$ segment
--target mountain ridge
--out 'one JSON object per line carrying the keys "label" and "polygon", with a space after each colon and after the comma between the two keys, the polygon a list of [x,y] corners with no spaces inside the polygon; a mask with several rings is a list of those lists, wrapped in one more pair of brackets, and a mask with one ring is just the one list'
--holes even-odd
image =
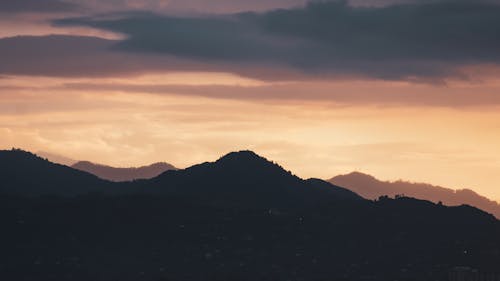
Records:
{"label": "mountain ridge", "polygon": [[382,197],[376,200],[363,199],[354,192],[318,179],[301,179],[277,164],[255,154],[247,152],[230,153],[213,162],[206,162],[181,170],[170,170],[152,179],[127,182],[111,182],[100,179],[93,175],[51,162],[25,151],[0,151],[0,219],[2,226],[0,280],[116,280],[131,281],[188,280],[201,281],[214,280],[371,280],[375,281],[398,280],[444,280],[458,266],[466,266],[484,273],[497,274],[500,257],[500,221],[482,210],[466,205],[451,207],[402,196],[396,198]]}
{"label": "mountain ridge", "polygon": [[353,172],[348,174],[336,176],[328,180],[330,183],[340,185],[345,187],[368,199],[376,199],[381,196],[385,195],[390,196],[403,195],[431,201],[435,203],[442,202],[443,204],[452,206],[465,204],[474,206],[493,214],[500,219],[500,204],[497,202],[479,194],[472,190],[468,189],[462,189],[456,190],[449,188],[423,183],[416,183],[399,180],[397,181],[383,181],[379,180],[373,176],[359,172]]}
{"label": "mountain ridge", "polygon": [[100,164],[89,161],[79,161],[71,165],[72,168],[91,173],[103,179],[104,179],[116,182],[131,181],[141,179],[149,179],[157,176],[166,171],[171,170],[176,170],[177,168],[170,164],[165,162],[158,162],[148,165],[137,167],[115,167],[107,165]]}
{"label": "mountain ridge", "polygon": [[[325,182],[319,183],[313,180],[304,180],[294,175],[279,165],[250,151],[242,151],[229,153],[221,157],[216,162],[206,162],[180,170],[169,170],[151,179],[136,180],[131,182],[114,182],[102,179],[92,174],[62,165],[53,163],[34,154],[20,150],[1,151],[6,157],[0,157],[0,166],[12,172],[3,173],[3,181],[9,184],[3,185],[17,188],[0,188],[0,191],[22,194],[37,195],[50,194],[68,196],[80,195],[92,192],[96,192],[108,194],[132,194],[143,193],[187,198],[208,204],[231,205],[237,205],[249,207],[261,206],[276,207],[306,206],[321,202],[344,200],[364,200],[357,194],[341,187]],[[14,165],[18,162],[23,162],[23,165]],[[33,179],[28,182],[24,179]]]}
{"label": "mountain ridge", "polygon": [[10,193],[26,195],[47,195],[52,194],[66,196],[72,196],[80,194],[99,191],[105,188],[109,187],[109,182],[100,179],[96,176],[92,174],[74,169],[64,165],[53,163],[32,153],[18,149],[0,150],[0,167],[1,171],[0,176],[0,191]]}
{"label": "mountain ridge", "polygon": [[[329,200],[363,200],[360,196],[353,192],[341,187],[333,185],[327,182],[323,182],[323,189],[307,180],[300,178],[285,169],[281,166],[251,151],[245,150],[229,153],[212,162],[206,162],[180,170],[168,171],[148,181],[142,181],[143,186],[139,190],[163,193],[175,193],[180,196],[189,197],[193,194],[213,204],[217,204],[264,205],[270,207],[300,205],[308,205]],[[324,190],[324,186],[329,186],[329,191]],[[211,189],[203,188],[207,185],[211,185]]]}

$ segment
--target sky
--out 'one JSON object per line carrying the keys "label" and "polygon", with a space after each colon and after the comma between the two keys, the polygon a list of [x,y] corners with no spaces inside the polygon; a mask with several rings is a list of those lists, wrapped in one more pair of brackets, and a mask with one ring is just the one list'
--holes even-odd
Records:
{"label": "sky", "polygon": [[17,147],[32,151],[45,151],[76,159],[123,167],[165,161],[182,168],[201,162],[214,160],[231,151],[251,149],[302,177],[328,178],[353,171],[361,171],[385,180],[401,179],[458,188],[469,188],[500,202],[500,0],[358,0],[344,1],[266,0],[1,0],[0,7],[0,148]]}

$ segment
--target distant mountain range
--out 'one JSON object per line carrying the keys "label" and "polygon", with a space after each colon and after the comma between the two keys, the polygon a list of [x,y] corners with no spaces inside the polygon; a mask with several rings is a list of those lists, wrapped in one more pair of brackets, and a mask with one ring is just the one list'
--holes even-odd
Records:
{"label": "distant mountain range", "polygon": [[117,170],[121,173],[125,171],[135,171],[135,169],[125,170],[92,164],[87,162],[80,162],[70,167],[53,163],[34,154],[20,150],[0,151],[0,168],[2,168],[0,192],[6,192],[14,194],[35,195],[51,194],[67,196],[85,194],[91,192],[99,192],[107,194],[133,194],[137,193],[156,194],[161,194],[201,201],[207,204],[227,204],[243,206],[261,206],[265,205],[270,207],[288,205],[312,205],[321,201],[342,199],[355,200],[363,199],[353,192],[318,179],[303,180],[293,175],[278,165],[250,151],[245,151],[230,153],[211,163],[208,162],[180,170],[168,166],[170,169],[155,178],[122,183],[109,181],[82,170],[86,169],[97,174],[109,170],[113,172]]}
{"label": "distant mountain range", "polygon": [[[353,172],[348,174],[335,176],[327,181],[333,184],[344,187],[358,194],[364,198],[373,200],[385,195],[393,197],[397,195],[403,195],[415,198],[431,201],[435,203],[441,202],[446,205],[451,206],[456,206],[465,204],[477,207],[490,213],[500,219],[500,204],[469,189],[464,189],[456,190],[424,183],[413,183],[400,180],[392,182],[386,181],[381,181],[370,175],[358,172]],[[173,165],[163,162],[155,163],[147,166],[126,168],[118,168],[94,163],[87,161],[77,161],[54,153],[44,152],[38,152],[39,155],[53,162],[70,166],[75,169],[87,172],[97,176],[102,179],[118,182],[129,181],[140,179],[150,179],[156,177],[169,170],[178,170]]]}
{"label": "distant mountain range", "polygon": [[414,183],[403,181],[396,181],[392,182],[386,181],[381,181],[372,176],[358,172],[354,172],[349,174],[337,176],[329,180],[330,183],[345,187],[368,199],[376,199],[384,195],[391,196],[402,195],[431,201],[435,203],[441,202],[446,205],[453,206],[465,204],[474,206],[493,214],[500,219],[500,204],[476,193],[469,189],[456,190],[423,183]]}
{"label": "distant mountain range", "polygon": [[319,179],[301,179],[278,165],[250,151],[232,152],[213,162],[207,162],[184,169],[167,171],[154,178],[125,182],[115,182],[101,179],[89,173],[54,163],[22,150],[0,151],[0,221],[2,225],[0,244],[0,280],[54,280],[67,281],[110,280],[133,281],[187,280],[200,281],[235,280],[369,280],[376,281],[399,280],[447,280],[450,273],[467,271],[500,277],[500,221],[488,213],[467,205],[451,207],[403,196],[368,200],[349,190]]}
{"label": "distant mountain range", "polygon": [[73,167],[72,168],[90,173],[95,175],[103,179],[119,182],[124,181],[130,181],[140,179],[148,179],[153,178],[161,174],[166,171],[171,170],[176,170],[177,168],[170,164],[164,162],[160,162],[156,163],[146,166],[139,167],[119,168],[98,164],[93,163],[88,161],[80,161],[70,166]]}
{"label": "distant mountain range", "polygon": [[102,179],[119,182],[126,181],[130,181],[140,179],[149,179],[155,177],[168,170],[178,169],[169,163],[162,162],[154,163],[150,165],[138,167],[116,167],[95,163],[88,161],[78,161],[55,153],[40,151],[35,154],[54,163],[69,166],[78,170],[84,171],[95,175]]}

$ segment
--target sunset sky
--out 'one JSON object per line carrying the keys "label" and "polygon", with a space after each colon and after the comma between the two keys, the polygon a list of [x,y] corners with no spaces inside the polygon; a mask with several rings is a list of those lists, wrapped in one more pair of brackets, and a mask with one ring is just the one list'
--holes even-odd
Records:
{"label": "sunset sky", "polygon": [[500,1],[462,0],[383,0],[332,1],[274,0],[0,0],[0,148],[17,147],[35,152],[46,151],[77,159],[118,166],[136,166],[164,160],[180,168],[205,161],[212,161],[230,151],[251,149],[303,177],[329,178],[356,170],[368,173],[385,180],[403,179],[457,188],[469,188],[500,202]]}

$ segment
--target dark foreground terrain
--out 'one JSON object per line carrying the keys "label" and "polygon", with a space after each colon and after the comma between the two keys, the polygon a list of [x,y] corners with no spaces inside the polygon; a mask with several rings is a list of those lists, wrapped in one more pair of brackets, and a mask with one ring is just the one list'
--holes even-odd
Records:
{"label": "dark foreground terrain", "polygon": [[500,224],[492,215],[468,206],[448,207],[405,197],[394,199],[383,197],[375,201],[366,200],[347,190],[319,180],[302,180],[272,163],[250,152],[232,153],[213,163],[206,163],[183,170],[169,171],[154,179],[127,183],[111,183],[70,168],[54,164],[22,151],[0,151],[0,221],[1,225],[0,254],[0,280],[83,280],[124,280],[235,280],[449,280],[449,273],[465,267],[489,274],[500,273]]}

